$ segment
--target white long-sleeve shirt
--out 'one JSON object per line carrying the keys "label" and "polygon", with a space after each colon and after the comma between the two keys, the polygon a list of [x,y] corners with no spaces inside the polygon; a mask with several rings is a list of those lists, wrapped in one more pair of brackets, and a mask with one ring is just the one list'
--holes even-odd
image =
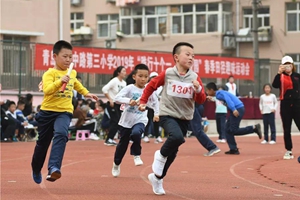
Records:
{"label": "white long-sleeve shirt", "polygon": [[[148,122],[147,111],[147,110],[143,112],[143,111],[138,110],[138,106],[130,106],[129,104],[131,100],[135,100],[139,99],[142,95],[144,89],[139,88],[134,85],[135,84],[130,84],[121,90],[115,97],[114,102],[118,104],[125,104],[125,107],[118,124],[123,127],[126,128],[132,128],[135,124],[142,123],[146,126]],[[156,95],[151,95],[147,104],[147,106],[148,106],[154,109],[154,114],[157,115],[159,114],[159,104],[158,99]]]}
{"label": "white long-sleeve shirt", "polygon": [[118,93],[126,86],[126,82],[123,80],[121,81],[116,77],[112,79],[102,88],[102,92],[105,94],[108,94],[112,100],[113,100]]}
{"label": "white long-sleeve shirt", "polygon": [[259,107],[263,115],[264,114],[268,114],[272,112],[272,110],[276,110],[277,108],[278,103],[277,100],[276,95],[275,95],[271,93],[271,94],[268,95],[264,94],[260,96],[260,98]]}

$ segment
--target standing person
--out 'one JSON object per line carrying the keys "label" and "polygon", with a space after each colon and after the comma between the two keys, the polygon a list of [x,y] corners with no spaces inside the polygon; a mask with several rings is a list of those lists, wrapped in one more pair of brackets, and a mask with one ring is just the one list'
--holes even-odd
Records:
{"label": "standing person", "polygon": [[114,71],[113,76],[113,77],[102,89],[102,91],[108,100],[107,105],[107,109],[109,113],[110,117],[110,123],[109,132],[107,136],[106,140],[104,144],[108,146],[115,146],[118,144],[114,141],[114,137],[118,131],[118,123],[121,116],[121,114],[120,105],[114,103],[114,99],[117,94],[126,86],[126,82],[122,79],[124,79],[126,75],[126,71],[125,67],[121,66],[120,66]]}
{"label": "standing person", "polygon": [[[133,142],[131,146],[131,150],[130,154],[134,157],[134,162],[137,167],[143,164],[140,156],[142,147],[141,146],[141,134],[145,132],[145,127],[148,121],[147,115],[147,111],[145,112],[138,110],[139,99],[142,94],[149,77],[149,70],[147,66],[143,64],[139,64],[134,68],[133,79],[135,80],[135,84],[131,84],[127,86],[116,95],[114,99],[117,104],[125,104],[125,107],[120,119],[119,123],[120,127],[120,140],[116,148],[114,156],[114,161],[112,169],[112,174],[115,178],[120,175],[120,165],[125,154],[127,150],[130,139]],[[156,118],[158,119],[158,99],[153,96],[153,101],[149,101],[148,106],[153,107]]]}
{"label": "standing person", "polygon": [[[85,88],[81,84],[76,78],[76,71],[72,69],[71,76],[67,75],[67,71],[72,59],[72,45],[66,41],[60,40],[53,45],[53,57],[55,61],[55,65],[53,68],[49,68],[44,74],[42,80],[42,88],[44,95],[40,110],[37,115],[36,119],[38,122],[38,132],[39,136],[35,147],[31,163],[33,180],[39,185],[42,181],[41,170],[45,160],[48,148],[53,138],[48,165],[48,173],[46,180],[53,182],[61,177],[61,167],[67,141],[68,141],[68,128],[70,124],[74,107],[72,104],[73,89],[74,89],[82,94],[86,97],[98,100],[97,96],[91,93]],[[64,93],[59,92],[64,82],[67,83]]]}
{"label": "standing person", "polygon": [[[73,90],[73,98],[74,98],[78,100],[84,100],[84,95],[81,94],[75,90]],[[81,76],[77,75],[76,78],[82,85],[82,80]]]}
{"label": "standing person", "polygon": [[213,101],[213,97],[216,97],[216,99],[222,101],[223,103],[227,105],[227,106],[230,111],[230,115],[226,123],[226,137],[228,145],[230,149],[229,151],[225,152],[225,154],[230,154],[239,155],[240,153],[237,147],[237,145],[234,136],[237,135],[237,136],[250,134],[255,132],[258,136],[260,140],[262,136],[260,123],[252,126],[249,126],[242,128],[239,127],[245,111],[244,104],[235,96],[227,91],[221,90],[217,90],[217,87],[215,83],[211,82],[206,85],[208,97],[209,100]]}
{"label": "standing person", "polygon": [[164,71],[158,76],[151,80],[149,84],[146,87],[140,101],[139,109],[144,110],[149,97],[155,90],[161,86],[164,86],[162,92],[159,106],[160,110],[159,114],[160,120],[160,124],[164,130],[168,137],[164,144],[162,145],[161,149],[156,151],[154,155],[154,161],[152,165],[153,173],[149,174],[148,178],[152,186],[153,192],[157,195],[164,195],[165,193],[163,186],[163,179],[166,175],[169,168],[175,159],[180,145],[185,142],[184,135],[187,131],[190,120],[193,118],[194,106],[195,101],[200,104],[204,103],[206,96],[200,79],[197,74],[190,69],[193,65],[194,61],[194,52],[193,47],[191,44],[184,42],[180,42],[174,46],[172,54],[175,62],[175,66]]}
{"label": "standing person", "polygon": [[[149,143],[150,141],[148,136],[151,132],[152,129],[152,134],[155,138],[155,143],[162,143],[163,141],[160,135],[159,128],[159,122],[154,120],[155,118],[154,111],[152,108],[148,108],[148,116],[147,114],[148,119],[148,123],[145,129],[144,138],[143,137],[144,142]],[[161,86],[154,92],[154,95],[151,95],[154,97],[155,94],[155,98],[160,99],[160,94],[162,90],[162,86]],[[156,72],[151,72],[149,81],[153,80],[151,79],[158,76],[158,73]]]}
{"label": "standing person", "polygon": [[[227,107],[220,101],[216,99],[215,100],[216,106],[215,115],[217,130],[219,136],[217,141],[215,142],[222,143],[226,143],[226,131],[225,127],[226,123]],[[219,87],[219,90],[224,90],[224,88],[223,87]]]}
{"label": "standing person", "polygon": [[263,116],[264,132],[264,139],[261,143],[261,144],[265,144],[268,143],[269,139],[268,134],[269,125],[270,126],[271,132],[271,139],[269,143],[270,144],[276,144],[276,136],[275,117],[275,113],[277,106],[277,100],[276,95],[271,93],[272,87],[270,84],[265,84],[263,87],[264,94],[260,96],[259,108]]}
{"label": "standing person", "polygon": [[289,56],[284,56],[279,67],[278,72],[273,81],[272,86],[280,89],[280,113],[282,121],[284,134],[284,139],[285,147],[287,151],[282,159],[293,159],[294,157],[292,153],[292,147],[293,149],[291,134],[292,119],[294,121],[299,131],[300,131],[300,74],[296,72],[296,68],[294,64],[293,59]]}
{"label": "standing person", "polygon": [[230,75],[228,79],[228,81],[225,86],[225,90],[234,95],[235,96],[239,96],[237,88],[237,86],[234,82],[234,76]]}

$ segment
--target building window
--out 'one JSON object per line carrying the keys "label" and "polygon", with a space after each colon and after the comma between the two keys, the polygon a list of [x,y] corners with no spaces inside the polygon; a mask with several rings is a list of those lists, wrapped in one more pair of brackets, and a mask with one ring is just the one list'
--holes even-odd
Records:
{"label": "building window", "polygon": [[79,29],[82,26],[84,26],[84,14],[82,13],[71,13],[71,15],[70,20],[71,18],[70,24],[71,32],[74,32],[75,29]]}
{"label": "building window", "polygon": [[119,15],[117,14],[112,14],[110,15],[98,15],[97,17],[98,33],[98,37],[113,37],[113,34],[118,30],[112,31],[117,28],[115,27],[118,25]]}
{"label": "building window", "polygon": [[193,12],[194,8],[193,4],[189,4],[185,5],[173,5],[171,6],[172,32],[174,34],[182,33],[186,34],[195,32],[193,30],[194,25],[193,20],[194,22],[193,16]]}
{"label": "building window", "polygon": [[296,67],[298,73],[300,73],[300,54],[287,54],[293,58],[294,64]]}
{"label": "building window", "polygon": [[165,6],[161,6],[153,7],[155,6],[151,6],[149,7],[145,7],[146,25],[146,33],[147,35],[156,34],[166,34],[167,20],[167,7]]}
{"label": "building window", "polygon": [[[257,14],[258,20],[258,27],[263,27],[270,26],[270,15],[269,8],[267,7],[263,7],[258,9],[258,16]],[[244,15],[243,16],[243,20],[244,24],[243,27],[246,28],[253,28],[253,15],[252,8],[245,8],[243,11]]]}
{"label": "building window", "polygon": [[159,6],[155,7],[153,6],[148,6],[150,7],[127,8],[121,8],[120,17],[121,24],[121,28],[123,33],[129,35],[138,35],[142,34],[143,35],[164,34],[166,33],[167,21],[167,6]]}
{"label": "building window", "polygon": [[133,8],[122,8],[121,11],[121,25],[122,31],[123,33],[128,35],[135,34],[142,34],[143,26],[143,7],[138,7],[138,8],[131,9]]}
{"label": "building window", "polygon": [[201,4],[174,5],[170,8],[172,23],[171,22],[172,28],[172,34],[194,34],[198,33],[219,32],[221,31],[224,32],[232,30],[232,4],[224,3],[203,3]]}
{"label": "building window", "polygon": [[300,3],[287,3],[286,6],[286,27],[287,31],[300,31]]}

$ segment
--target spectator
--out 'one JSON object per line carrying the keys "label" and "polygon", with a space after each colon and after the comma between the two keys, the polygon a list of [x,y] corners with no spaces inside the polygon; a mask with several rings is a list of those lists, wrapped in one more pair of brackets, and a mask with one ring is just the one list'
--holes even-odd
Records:
{"label": "spectator", "polygon": [[225,86],[225,90],[234,95],[235,96],[239,96],[237,88],[237,86],[234,82],[234,76],[230,75],[228,79],[228,81]]}

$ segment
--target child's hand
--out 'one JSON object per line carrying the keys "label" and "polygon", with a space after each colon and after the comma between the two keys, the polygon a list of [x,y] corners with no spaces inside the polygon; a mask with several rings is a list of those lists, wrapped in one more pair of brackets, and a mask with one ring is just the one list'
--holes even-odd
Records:
{"label": "child's hand", "polygon": [[208,96],[206,97],[208,101],[214,101],[214,98],[212,96]]}
{"label": "child's hand", "polygon": [[274,109],[272,109],[271,112],[275,113],[276,110]]}
{"label": "child's hand", "polygon": [[239,112],[236,110],[234,110],[233,113],[234,116],[237,117],[239,116]]}
{"label": "child's hand", "polygon": [[156,114],[153,118],[153,122],[159,122],[159,116],[157,115]]}
{"label": "child's hand", "polygon": [[98,101],[98,98],[95,94],[89,93],[86,95],[85,96],[85,97],[93,99],[97,101]]}
{"label": "child's hand", "polygon": [[71,78],[67,75],[64,75],[61,79],[62,82],[64,83],[68,83],[70,79]]}
{"label": "child's hand", "polygon": [[27,120],[26,122],[25,120],[22,124],[23,126],[27,126],[28,124]]}
{"label": "child's hand", "polygon": [[140,104],[138,108],[140,111],[145,111],[146,109],[146,104]]}
{"label": "child's hand", "polygon": [[129,103],[130,106],[136,106],[137,105],[137,101],[132,99],[131,99]]}
{"label": "child's hand", "polygon": [[192,81],[194,89],[197,91],[201,90],[199,91],[201,91],[202,87],[201,89],[200,83],[196,80],[194,80]]}
{"label": "child's hand", "polygon": [[40,92],[41,91],[43,90],[43,82],[41,81],[38,86]]}

